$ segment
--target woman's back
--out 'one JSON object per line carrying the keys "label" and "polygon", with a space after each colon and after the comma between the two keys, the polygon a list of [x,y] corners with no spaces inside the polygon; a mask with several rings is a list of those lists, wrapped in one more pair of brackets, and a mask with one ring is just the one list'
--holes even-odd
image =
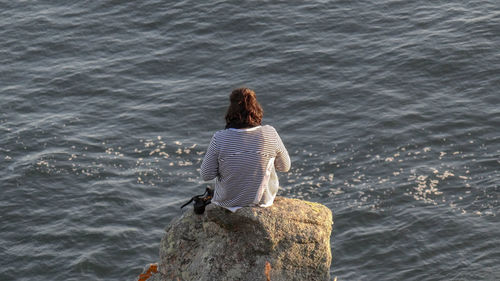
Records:
{"label": "woman's back", "polygon": [[270,177],[275,168],[281,171],[287,171],[290,166],[290,160],[287,152],[275,129],[271,126],[260,126],[249,129],[228,129],[217,132],[214,136],[201,168],[201,173],[204,180],[209,180],[216,177],[216,187],[213,202],[224,207],[229,207],[258,205],[269,182]]}

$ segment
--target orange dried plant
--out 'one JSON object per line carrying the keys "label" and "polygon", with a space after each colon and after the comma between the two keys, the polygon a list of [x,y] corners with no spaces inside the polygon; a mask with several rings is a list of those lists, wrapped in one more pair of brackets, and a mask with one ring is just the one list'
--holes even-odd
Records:
{"label": "orange dried plant", "polygon": [[265,276],[266,274],[267,281],[271,281],[270,276],[271,266],[269,262],[267,261],[266,260],[265,271]]}
{"label": "orange dried plant", "polygon": [[157,273],[158,271],[158,266],[155,262],[155,264],[151,264],[146,272],[139,275],[138,281],[145,281],[151,277],[153,273]]}

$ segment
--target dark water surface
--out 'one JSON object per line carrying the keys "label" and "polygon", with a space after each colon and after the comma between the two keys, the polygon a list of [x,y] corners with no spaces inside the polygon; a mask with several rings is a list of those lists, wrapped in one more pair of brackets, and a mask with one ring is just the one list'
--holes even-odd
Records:
{"label": "dark water surface", "polygon": [[499,204],[500,159],[500,1],[307,1],[212,1],[147,1],[125,3],[121,1],[2,1],[0,9],[0,280],[134,280],[145,264],[158,261],[158,247],[165,226],[180,213],[179,206],[210,183],[200,181],[199,166],[213,132],[224,127],[223,118],[231,89],[244,85],[255,89],[265,112],[265,123],[276,126],[293,160],[291,172],[280,175],[282,195],[319,202],[329,207],[334,214],[332,275],[341,280],[500,280],[500,238]]}

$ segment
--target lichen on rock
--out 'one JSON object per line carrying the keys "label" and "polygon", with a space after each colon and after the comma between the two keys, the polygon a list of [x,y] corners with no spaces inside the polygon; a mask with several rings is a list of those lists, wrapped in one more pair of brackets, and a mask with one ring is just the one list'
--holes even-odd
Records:
{"label": "lichen on rock", "polygon": [[197,215],[190,209],[170,223],[161,242],[159,269],[161,280],[235,281],[284,280],[330,280],[329,271],[331,262],[330,237],[333,223],[331,211],[323,205],[296,199],[277,197],[273,205],[267,208],[253,207],[245,207],[234,213],[212,204],[207,207],[204,215]]}

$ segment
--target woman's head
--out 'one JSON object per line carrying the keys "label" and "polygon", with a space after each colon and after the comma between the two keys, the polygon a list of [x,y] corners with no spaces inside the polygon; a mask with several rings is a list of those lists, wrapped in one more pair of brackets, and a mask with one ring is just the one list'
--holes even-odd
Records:
{"label": "woman's head", "polygon": [[230,98],[230,104],[225,117],[226,123],[226,128],[245,128],[254,127],[260,125],[262,120],[263,114],[262,108],[258,102],[256,98],[255,92],[250,89],[246,88],[240,88],[232,91]]}

